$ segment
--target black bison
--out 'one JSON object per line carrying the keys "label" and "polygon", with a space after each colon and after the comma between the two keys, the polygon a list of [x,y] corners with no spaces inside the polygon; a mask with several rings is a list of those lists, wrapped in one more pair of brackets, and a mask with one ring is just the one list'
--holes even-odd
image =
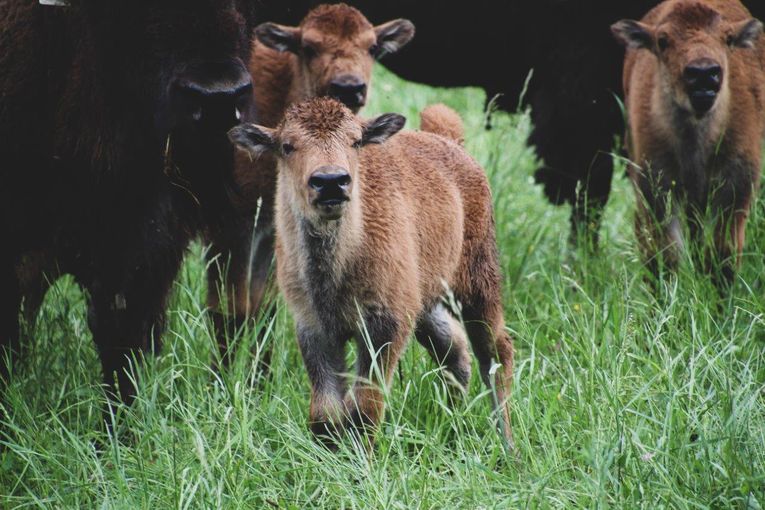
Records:
{"label": "black bison", "polygon": [[[499,2],[479,0],[470,3],[412,0],[349,0],[374,22],[401,16],[408,18],[417,26],[417,35],[405,51],[386,60],[385,65],[404,78],[438,86],[482,86],[490,97],[501,93],[497,106],[512,111],[521,106],[530,106],[535,125],[529,139],[543,163],[536,173],[536,181],[543,185],[546,196],[555,204],[572,203],[572,234],[589,232],[595,242],[603,208],[609,196],[613,167],[611,155],[616,137],[624,134],[623,114],[617,98],[620,93],[623,50],[611,38],[609,26],[622,18],[638,19],[657,4],[659,0],[546,0]],[[296,22],[317,1],[296,0],[286,3],[264,5],[264,16],[279,22]],[[765,1],[745,0],[754,17],[765,17]],[[528,75],[534,69],[523,104],[519,104]]]}
{"label": "black bison", "polygon": [[628,49],[624,73],[624,86],[629,117],[628,149],[633,163],[629,170],[638,197],[639,211],[636,217],[637,235],[649,264],[655,268],[660,254],[670,267],[674,267],[685,244],[681,219],[687,218],[693,242],[699,243],[707,209],[717,216],[714,234],[716,262],[721,264],[725,283],[730,281],[744,245],[745,227],[753,195],[759,185],[765,124],[765,40],[762,22],[753,18],[738,0],[668,0],[649,12],[641,21],[623,20],[613,25],[613,33]]}
{"label": "black bison", "polygon": [[[243,0],[69,0],[64,8],[40,5],[37,0],[3,1],[0,29],[0,204],[4,248],[0,257],[0,351],[13,354],[19,352],[19,308],[33,320],[50,277],[70,272],[89,294],[88,320],[110,390],[129,402],[134,389],[124,370],[132,352],[150,349],[162,329],[166,298],[190,239],[200,234],[240,229],[242,221],[230,204],[233,150],[226,136],[227,130],[251,114],[251,80],[246,68],[254,19],[254,2]],[[250,236],[216,235],[230,240],[233,253],[248,253]]]}

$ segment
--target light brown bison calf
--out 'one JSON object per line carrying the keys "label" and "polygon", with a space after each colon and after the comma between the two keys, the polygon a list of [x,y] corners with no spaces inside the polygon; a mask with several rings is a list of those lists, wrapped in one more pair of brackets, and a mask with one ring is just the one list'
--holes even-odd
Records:
{"label": "light brown bison calf", "polygon": [[[365,104],[370,86],[374,60],[397,51],[414,37],[414,26],[407,20],[400,19],[374,26],[356,9],[344,4],[318,6],[310,11],[296,28],[265,22],[255,28],[249,71],[253,78],[253,94],[258,124],[274,128],[281,121],[288,105],[320,95],[335,97],[356,112]],[[259,197],[261,201],[259,221],[251,242],[231,242],[231,234],[224,232],[220,239],[213,239],[212,255],[226,252],[221,248],[232,244],[248,246],[246,251],[235,249],[227,271],[229,292],[228,313],[236,316],[247,315],[257,312],[264,295],[273,253],[272,210],[276,176],[276,162],[269,154],[253,160],[243,153],[236,157],[235,181],[243,191],[232,198],[243,208],[254,208]],[[210,272],[209,288],[222,290],[222,273]],[[213,311],[221,308],[221,295],[211,292],[208,304]],[[235,229],[233,236],[239,235],[242,229]],[[248,279],[252,280],[250,284],[241,284]]]}
{"label": "light brown bison calf", "polygon": [[[312,431],[322,437],[347,427],[366,429],[379,424],[383,411],[382,384],[388,384],[413,328],[416,337],[464,388],[472,370],[463,328],[441,303],[447,285],[462,304],[462,315],[485,383],[490,386],[495,359],[502,365],[496,373],[496,406],[505,438],[511,439],[506,400],[510,394],[513,360],[512,342],[504,326],[491,197],[487,180],[480,166],[457,144],[444,137],[422,132],[405,132],[390,138],[404,126],[405,118],[391,113],[366,122],[357,119],[349,109],[333,99],[318,98],[292,106],[276,130],[252,125],[230,131],[231,141],[254,156],[270,151],[278,157],[278,178],[276,202],[277,279],[295,318],[299,344],[312,385],[310,416]],[[352,336],[358,344],[357,378],[350,393],[346,390],[344,346]]]}
{"label": "light brown bison calf", "polygon": [[633,164],[630,172],[639,200],[636,228],[641,247],[656,271],[656,257],[661,251],[669,267],[673,267],[684,247],[681,213],[687,218],[691,239],[698,243],[702,235],[704,218],[708,208],[715,218],[714,253],[707,262],[721,263],[725,282],[731,280],[742,253],[745,227],[753,194],[759,184],[763,135],[765,129],[765,42],[762,36],[763,26],[736,0],[669,0],[656,7],[640,21],[623,20],[611,26],[613,33],[627,48],[624,82],[629,123],[628,148]]}

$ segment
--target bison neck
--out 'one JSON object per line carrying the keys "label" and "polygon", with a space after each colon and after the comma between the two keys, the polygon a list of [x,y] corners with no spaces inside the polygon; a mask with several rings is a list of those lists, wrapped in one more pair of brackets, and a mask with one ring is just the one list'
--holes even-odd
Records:
{"label": "bison neck", "polygon": [[295,218],[297,251],[299,260],[297,268],[304,291],[316,315],[326,324],[328,320],[342,328],[352,327],[357,315],[356,304],[362,291],[355,279],[356,269],[363,258],[361,216],[360,212],[352,209],[345,213],[357,212],[360,214],[346,214],[339,220],[320,225],[313,224],[304,218]]}
{"label": "bison neck", "polygon": [[729,122],[728,110],[728,89],[724,89],[713,109],[701,118],[677,105],[672,106],[671,125],[673,152],[679,180],[688,194],[688,198],[692,201],[701,203],[705,200],[710,173],[714,170],[714,161],[724,149]]}
{"label": "bison neck", "polygon": [[268,127],[276,127],[283,117],[287,108],[295,99],[297,62],[297,57],[288,53],[283,53],[264,47],[261,43],[256,43],[250,67],[255,93],[255,102],[259,123]]}

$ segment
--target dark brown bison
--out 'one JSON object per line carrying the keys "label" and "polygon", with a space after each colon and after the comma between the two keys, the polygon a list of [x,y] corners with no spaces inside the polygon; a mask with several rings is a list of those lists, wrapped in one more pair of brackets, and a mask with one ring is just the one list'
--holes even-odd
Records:
{"label": "dark brown bison", "polygon": [[624,72],[624,87],[629,115],[628,149],[633,163],[629,171],[638,197],[639,209],[636,219],[636,231],[646,258],[655,267],[657,258],[663,257],[670,267],[674,267],[685,244],[681,219],[687,218],[693,242],[699,243],[708,208],[716,218],[714,237],[716,262],[721,263],[726,280],[730,281],[744,245],[745,227],[753,194],[759,186],[763,137],[765,133],[765,40],[762,23],[754,18],[738,0],[668,0],[649,12],[641,21],[624,20],[612,25],[613,34],[628,48]]}
{"label": "dark brown bison", "polygon": [[[520,107],[530,106],[534,125],[529,141],[534,146],[542,164],[536,173],[536,181],[543,185],[546,196],[555,204],[572,204],[572,234],[589,232],[596,237],[603,207],[609,196],[613,170],[612,157],[616,138],[624,134],[624,121],[618,98],[621,90],[622,49],[614,43],[609,30],[610,25],[623,18],[637,19],[658,4],[659,0],[541,0],[502,2],[479,0],[468,3],[433,0],[348,0],[374,22],[401,16],[408,18],[417,26],[417,35],[406,50],[386,60],[385,65],[404,78],[438,86],[479,86],[485,89],[489,98],[501,93],[497,106],[512,111]],[[264,16],[273,21],[295,23],[317,0],[294,0],[264,5]],[[747,0],[743,2],[761,19],[765,17],[765,1]],[[526,80],[533,69],[524,100],[520,102]]]}
{"label": "dark brown bison", "polygon": [[37,0],[11,0],[3,3],[0,25],[0,199],[3,247],[0,257],[0,351],[16,355],[19,350],[19,308],[33,321],[50,278],[70,272],[89,293],[88,320],[109,387],[128,401],[135,390],[124,369],[131,355],[155,346],[161,333],[167,295],[190,239],[205,231],[215,231],[239,221],[238,214],[229,204],[233,151],[225,133],[251,111],[251,81],[245,65],[250,55],[250,34],[254,24],[253,6],[246,0],[68,0],[66,7],[41,6]]}
{"label": "dark brown bison", "polygon": [[[484,171],[454,140],[426,132],[405,132],[394,136],[406,122],[400,115],[387,114],[364,123],[336,99],[317,98],[292,106],[276,129],[252,125],[238,126],[231,131],[231,140],[254,156],[271,151],[279,158],[276,209],[277,278],[295,317],[298,340],[312,386],[310,419],[312,431],[323,436],[348,427],[375,429],[383,415],[382,385],[389,383],[415,323],[415,336],[439,363],[443,363],[461,386],[466,388],[470,375],[468,347],[463,328],[440,303],[447,284],[463,305],[463,317],[484,382],[492,388],[492,366],[499,360],[496,406],[504,436],[511,441],[507,403],[512,377],[513,345],[504,325],[491,196]],[[345,345],[353,336],[358,344],[357,379],[349,393],[345,385]],[[450,119],[444,131],[460,132]],[[362,320],[371,345],[366,345]]]}

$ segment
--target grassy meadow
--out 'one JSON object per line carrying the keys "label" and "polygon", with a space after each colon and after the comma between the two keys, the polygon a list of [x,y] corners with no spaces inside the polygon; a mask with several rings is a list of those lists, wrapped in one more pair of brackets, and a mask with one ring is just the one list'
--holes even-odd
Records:
{"label": "grassy meadow", "polygon": [[[49,293],[36,324],[28,327],[28,356],[13,368],[0,449],[0,508],[184,509],[188,508],[479,509],[532,508],[764,508],[765,500],[765,200],[751,214],[745,260],[732,291],[724,297],[686,261],[676,276],[664,279],[655,293],[646,282],[632,227],[634,198],[620,162],[602,230],[602,249],[595,254],[568,246],[569,209],[550,206],[532,179],[536,155],[524,144],[531,124],[528,114],[495,114],[493,131],[484,130],[484,93],[477,89],[438,89],[405,83],[378,67],[367,116],[388,111],[406,114],[410,128],[417,128],[419,111],[430,102],[443,102],[460,111],[466,123],[468,151],[485,167],[493,189],[499,245],[504,273],[505,316],[516,345],[516,365],[511,406],[518,457],[506,457],[490,411],[490,398],[475,372],[467,398],[450,408],[446,380],[416,341],[409,346],[389,394],[386,417],[373,452],[348,439],[334,455],[315,443],[306,429],[309,386],[296,344],[291,318],[281,298],[273,321],[261,321],[266,346],[257,344],[255,331],[244,331],[234,339],[239,351],[233,366],[219,374],[209,367],[215,351],[211,325],[205,315],[204,246],[193,245],[173,291],[161,355],[136,366],[139,393],[134,405],[113,408],[118,424],[112,436],[98,426],[104,397],[95,349],[87,328],[85,297],[70,278],[61,278]],[[273,347],[272,372],[265,379],[256,368],[263,348]]]}

